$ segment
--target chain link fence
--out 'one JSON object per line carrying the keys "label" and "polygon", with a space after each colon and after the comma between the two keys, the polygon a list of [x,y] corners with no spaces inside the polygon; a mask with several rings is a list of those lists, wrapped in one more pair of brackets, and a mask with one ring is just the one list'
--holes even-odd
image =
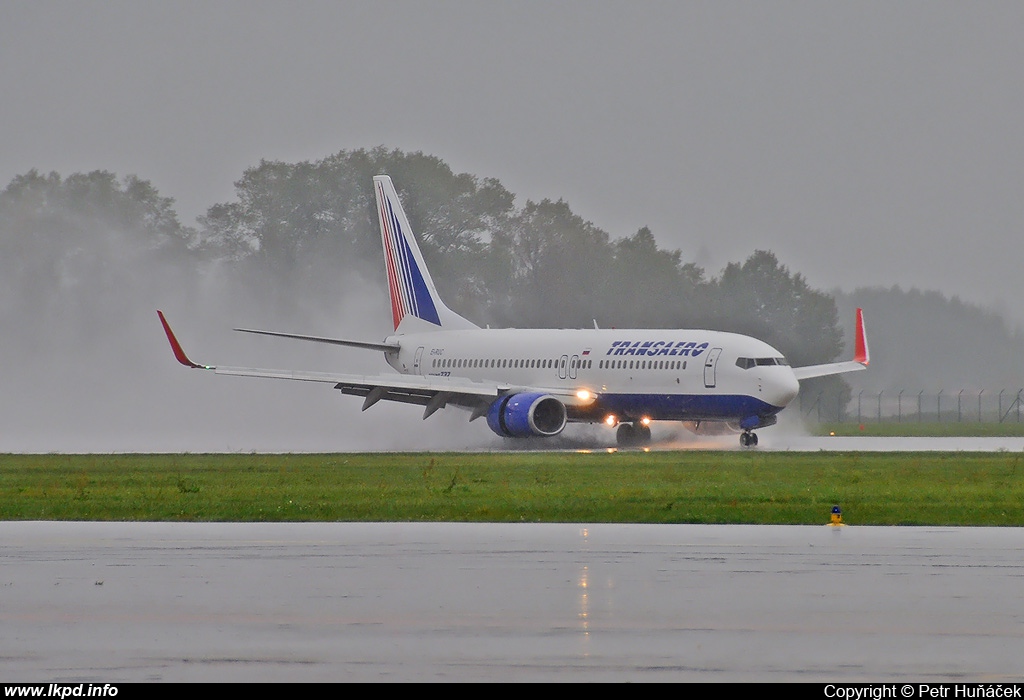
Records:
{"label": "chain link fence", "polygon": [[822,423],[868,422],[887,423],[966,423],[1020,423],[1022,419],[1022,404],[1024,389],[979,390],[975,389],[957,389],[932,391],[895,390],[855,392],[848,403],[837,395],[824,393],[800,395],[800,410],[805,419]]}

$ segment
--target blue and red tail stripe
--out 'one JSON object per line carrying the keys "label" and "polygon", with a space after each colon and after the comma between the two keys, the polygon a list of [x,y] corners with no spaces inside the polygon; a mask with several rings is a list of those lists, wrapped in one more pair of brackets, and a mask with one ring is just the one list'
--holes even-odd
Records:
{"label": "blue and red tail stripe", "polygon": [[391,299],[394,325],[396,329],[403,318],[407,315],[412,315],[439,326],[441,325],[440,318],[426,282],[413,254],[400,220],[395,211],[394,206],[383,187],[378,183],[379,202],[381,207],[380,216],[383,232],[384,251]]}

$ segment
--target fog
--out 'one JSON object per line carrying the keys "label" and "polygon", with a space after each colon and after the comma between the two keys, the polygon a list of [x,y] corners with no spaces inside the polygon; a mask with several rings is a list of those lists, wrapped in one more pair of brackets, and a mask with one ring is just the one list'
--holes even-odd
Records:
{"label": "fog", "polygon": [[[353,278],[339,285],[333,303],[304,304],[301,284],[295,299],[272,301],[285,283],[268,276],[244,276],[227,264],[209,263],[197,268],[146,247],[135,232],[107,229],[82,236],[82,231],[98,224],[83,221],[36,236],[20,245],[21,265],[45,255],[47,264],[34,267],[35,274],[57,269],[55,290],[45,281],[48,298],[39,293],[11,299],[0,310],[0,353],[7,369],[0,375],[0,452],[297,452],[486,447],[487,432],[473,431],[449,412],[439,412],[428,424],[420,420],[420,408],[382,403],[363,414],[360,398],[344,396],[329,385],[220,376],[183,367],[175,361],[155,310],[162,309],[191,358],[202,363],[374,374],[388,370],[380,353],[234,333],[232,327],[243,326],[378,340],[392,331],[382,270],[369,281]],[[84,243],[55,249],[47,240],[73,241],[66,231],[77,229]]]}
{"label": "fog", "polygon": [[64,173],[102,168],[149,179],[164,194],[175,198],[186,224],[213,203],[230,200],[234,179],[262,158],[300,161],[347,149],[381,145],[435,154],[462,171],[497,178],[523,198],[565,198],[579,215],[620,236],[649,225],[660,242],[713,269],[768,247],[818,288],[888,285],[933,289],[987,306],[1003,302],[1016,323],[1024,322],[1018,261],[1024,257],[1022,178],[1024,139],[1018,117],[1024,110],[1024,6],[1010,1],[974,4],[946,1],[829,3],[515,2],[245,2],[6,3],[0,13],[0,88],[4,97],[0,135],[0,182],[33,168]]}
{"label": "fog", "polygon": [[[522,201],[564,198],[578,214],[618,237],[649,225],[662,248],[677,249],[712,273],[765,248],[818,289],[873,287],[932,290],[1002,314],[1010,328],[1024,326],[1019,260],[1024,259],[1024,135],[1018,120],[1024,109],[1024,4],[1007,2],[711,3],[638,2],[353,2],[4,3],[0,18],[0,185],[33,169],[66,175],[100,169],[150,180],[186,224],[234,196],[234,181],[263,158],[293,162],[380,145],[435,154],[459,172],[497,178]],[[418,407],[381,403],[363,414],[360,400],[319,385],[225,377],[187,370],[173,361],[154,310],[163,309],[192,358],[207,363],[374,373],[386,368],[375,353],[232,334],[235,325],[378,340],[391,330],[381,270],[301,298],[275,304],[274,279],[252,287],[213,265],[186,275],[113,237],[102,260],[82,261],[56,230],[46,241],[21,241],[0,265],[9,283],[44,244],[61,246],[58,292],[46,306],[1,298],[0,451],[223,451],[489,448],[501,444],[480,421],[468,425],[461,411],[443,411],[422,422]],[[893,372],[863,388],[874,392],[897,382],[976,389],[1021,384],[1010,370],[991,371],[979,380],[962,373],[971,336],[947,344],[939,334],[919,355],[941,354],[948,374]],[[891,369],[903,339],[871,339]],[[77,268],[111,281],[106,289],[85,288]],[[19,287],[40,295],[48,279]],[[1013,355],[1019,346],[999,339],[1004,354]]]}
{"label": "fog", "polygon": [[[483,420],[469,423],[467,411],[443,410],[422,421],[422,407],[382,402],[363,413],[360,398],[343,395],[327,384],[222,376],[181,366],[175,359],[155,311],[162,310],[191,359],[204,364],[329,371],[351,374],[390,373],[380,353],[234,332],[233,326],[380,341],[393,330],[382,262],[358,271],[314,253],[297,263],[306,273],[190,253],[178,240],[154,238],[151,230],[117,224],[116,203],[97,212],[79,201],[73,208],[57,201],[65,190],[77,190],[68,182],[50,189],[42,205],[25,196],[0,206],[0,217],[9,235],[0,242],[0,271],[10,285],[0,309],[0,354],[8,370],[0,374],[0,452],[28,453],[127,452],[312,452],[409,450],[596,449],[614,446],[614,430],[601,426],[570,426],[558,438],[508,443],[492,433]],[[697,438],[678,425],[657,425],[654,434],[655,447],[737,447],[736,437]],[[90,202],[108,202],[93,190]],[[77,176],[94,184],[106,178]]]}

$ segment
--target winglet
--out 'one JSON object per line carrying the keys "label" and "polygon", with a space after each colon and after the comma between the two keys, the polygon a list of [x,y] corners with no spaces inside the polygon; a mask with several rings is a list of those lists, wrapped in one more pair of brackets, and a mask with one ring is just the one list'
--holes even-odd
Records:
{"label": "winglet", "polygon": [[173,351],[175,358],[182,364],[191,368],[212,369],[209,367],[194,363],[188,358],[174,334],[164,316],[161,310],[157,310],[157,312]]}
{"label": "winglet", "polygon": [[841,362],[797,367],[792,368],[794,376],[801,381],[807,379],[856,371],[867,369],[870,360],[862,309],[856,308],[856,330],[853,360]]}
{"label": "winglet", "polygon": [[869,350],[866,338],[862,308],[856,308],[856,320],[857,324],[855,342],[855,352],[854,361],[855,361],[865,366],[869,366]]}

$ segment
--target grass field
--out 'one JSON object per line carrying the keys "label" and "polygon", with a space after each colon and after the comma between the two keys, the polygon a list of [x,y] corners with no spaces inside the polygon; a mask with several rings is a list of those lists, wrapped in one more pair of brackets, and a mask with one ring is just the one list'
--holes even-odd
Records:
{"label": "grass field", "polygon": [[0,455],[0,520],[229,521],[409,521],[826,524],[833,504],[841,507],[845,524],[899,525],[1024,526],[1024,454],[1007,452],[889,453],[803,453],[744,451],[596,451],[544,453],[417,453],[245,455]]}

